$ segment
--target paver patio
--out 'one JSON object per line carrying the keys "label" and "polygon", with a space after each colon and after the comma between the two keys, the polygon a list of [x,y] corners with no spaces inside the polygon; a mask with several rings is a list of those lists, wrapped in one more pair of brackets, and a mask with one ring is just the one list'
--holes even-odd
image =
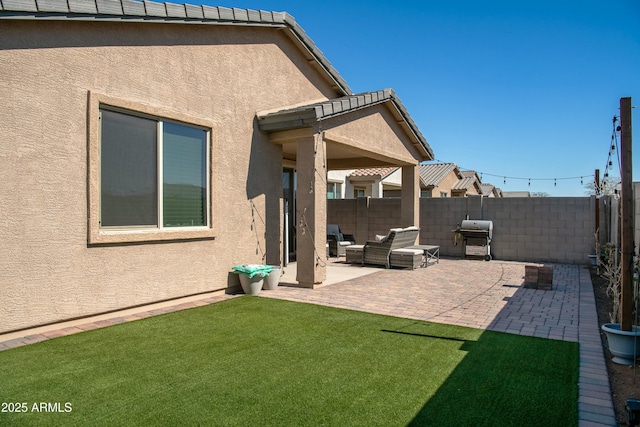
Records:
{"label": "paver patio", "polygon": [[[548,291],[523,288],[524,263],[497,261],[490,262],[445,258],[427,268],[412,270],[370,268],[333,262],[328,264],[327,283],[312,290],[291,286],[295,278],[295,266],[285,267],[281,285],[275,290],[261,292],[261,296],[330,306],[421,320],[580,343],[579,406],[579,427],[616,425],[604,355],[600,338],[594,295],[589,272],[584,266],[558,264],[554,266],[553,290]],[[0,351],[57,337],[178,310],[210,304],[236,296],[216,294],[196,297],[165,303],[161,305],[116,313],[24,331],[0,335]]]}

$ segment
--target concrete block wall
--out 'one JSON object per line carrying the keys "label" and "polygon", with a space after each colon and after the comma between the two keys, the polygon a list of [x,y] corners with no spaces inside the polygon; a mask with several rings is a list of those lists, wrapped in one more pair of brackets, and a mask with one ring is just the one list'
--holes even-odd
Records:
{"label": "concrete block wall", "polygon": [[[535,262],[554,262],[586,264],[588,260],[587,254],[593,253],[595,224],[595,197],[559,198],[493,198],[468,197],[464,198],[420,198],[420,243],[438,245],[442,256],[463,256],[463,241],[453,231],[468,215],[470,219],[492,220],[495,225],[491,250],[495,259]],[[329,222],[338,223],[346,231],[346,224],[357,229],[356,239],[362,243],[378,234],[386,234],[389,228],[397,227],[400,221],[400,199],[393,198],[381,199],[369,199],[363,198],[350,205],[356,211],[348,209],[337,200],[328,200],[328,212]],[[601,214],[601,224],[605,218]]]}
{"label": "concrete block wall", "polygon": [[506,198],[486,199],[483,211],[484,218],[494,222],[494,238],[492,244],[492,252],[497,259],[543,262],[558,262],[583,264],[588,262],[587,254],[593,253],[595,224],[595,198],[538,198],[504,199]]}
{"label": "concrete block wall", "polygon": [[356,234],[357,226],[358,222],[356,212],[357,199],[327,199],[327,224],[338,224],[342,232],[348,234]]}

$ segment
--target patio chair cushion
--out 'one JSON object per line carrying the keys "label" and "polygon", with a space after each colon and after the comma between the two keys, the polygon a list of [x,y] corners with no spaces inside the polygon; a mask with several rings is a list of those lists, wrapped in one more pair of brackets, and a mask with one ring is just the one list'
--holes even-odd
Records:
{"label": "patio chair cushion", "polygon": [[390,254],[389,263],[391,267],[397,267],[410,268],[415,269],[423,265],[423,251],[418,249],[413,249],[401,248],[392,250]]}
{"label": "patio chair cushion", "polygon": [[407,255],[422,255],[424,251],[417,249],[413,249],[401,248],[399,249],[395,249],[391,251],[392,254]]}

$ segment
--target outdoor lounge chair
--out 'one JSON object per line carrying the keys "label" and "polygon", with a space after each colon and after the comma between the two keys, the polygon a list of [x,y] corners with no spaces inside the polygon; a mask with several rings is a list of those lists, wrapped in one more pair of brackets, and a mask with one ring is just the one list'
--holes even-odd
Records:
{"label": "outdoor lounge chair", "polygon": [[[383,265],[387,268],[392,267],[391,258],[392,251],[408,247],[414,245],[419,233],[419,228],[414,226],[403,228],[395,228],[390,230],[386,236],[374,241],[367,241],[365,245],[354,245],[346,247],[347,262],[379,265]],[[393,266],[416,268],[417,263],[422,261],[422,251],[413,251],[409,254],[404,249],[397,258],[398,262]],[[410,263],[405,259],[407,255],[410,255]]]}
{"label": "outdoor lounge chair", "polygon": [[329,245],[329,255],[335,257],[346,256],[346,247],[355,244],[355,239],[353,235],[349,234],[345,234],[341,232],[340,227],[336,224],[327,224],[327,241]]}

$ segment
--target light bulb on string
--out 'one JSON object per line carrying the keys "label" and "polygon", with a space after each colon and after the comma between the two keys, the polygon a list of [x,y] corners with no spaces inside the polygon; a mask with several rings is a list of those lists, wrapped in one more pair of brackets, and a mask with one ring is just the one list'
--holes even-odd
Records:
{"label": "light bulb on string", "polygon": [[554,179],[554,187],[557,187],[557,179]]}
{"label": "light bulb on string", "polygon": [[531,184],[531,179],[529,179],[528,181],[528,185],[530,188]]}

